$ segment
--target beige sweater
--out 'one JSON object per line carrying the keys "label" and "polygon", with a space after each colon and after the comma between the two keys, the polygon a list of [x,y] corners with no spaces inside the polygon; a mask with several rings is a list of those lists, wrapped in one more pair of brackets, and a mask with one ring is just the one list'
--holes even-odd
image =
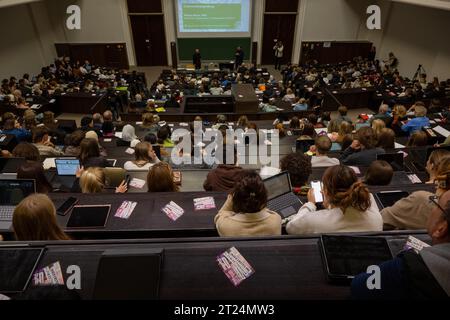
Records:
{"label": "beige sweater", "polygon": [[382,210],[381,212],[384,224],[392,226],[398,229],[426,229],[427,220],[430,213],[433,208],[433,204],[429,202],[429,197],[434,194],[426,191],[418,191],[396,202],[392,207],[388,207]]}
{"label": "beige sweater", "polygon": [[274,212],[266,208],[256,213],[236,213],[232,211],[232,197],[228,195],[228,199],[215,217],[215,222],[217,230],[220,236],[236,237],[241,236],[260,236],[281,235],[281,216]]}
{"label": "beige sweater", "polygon": [[309,202],[304,204],[297,214],[287,218],[287,222],[286,229],[289,234],[306,234],[327,233],[350,232],[361,232],[382,231],[383,223],[380,213],[375,201],[374,197],[370,194],[371,205],[366,212],[362,212],[352,207],[346,208],[345,213],[339,208],[326,209],[317,211],[315,204]]}

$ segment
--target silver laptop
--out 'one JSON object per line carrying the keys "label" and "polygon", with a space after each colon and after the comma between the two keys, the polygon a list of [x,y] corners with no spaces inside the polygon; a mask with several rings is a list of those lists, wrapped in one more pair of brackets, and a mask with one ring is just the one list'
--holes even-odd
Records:
{"label": "silver laptop", "polygon": [[277,175],[276,175],[264,180],[264,184],[267,190],[268,198],[268,204],[267,206],[269,209],[278,213],[284,218],[296,214],[302,205],[302,203],[298,197],[292,192],[292,188],[289,173],[287,172],[283,172]]}
{"label": "silver laptop", "polygon": [[13,213],[16,206],[18,204],[25,198],[30,195],[36,192],[35,180],[0,180],[0,230],[9,230],[12,224]]}

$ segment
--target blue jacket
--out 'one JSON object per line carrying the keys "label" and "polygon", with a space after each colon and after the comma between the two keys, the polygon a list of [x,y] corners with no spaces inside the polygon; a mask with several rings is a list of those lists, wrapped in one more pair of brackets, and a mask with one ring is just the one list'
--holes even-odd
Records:
{"label": "blue jacket", "polygon": [[426,117],[418,117],[412,119],[406,124],[402,126],[402,130],[410,135],[416,131],[418,131],[422,129],[424,127],[430,126],[430,123],[428,118]]}
{"label": "blue jacket", "polygon": [[2,130],[0,133],[5,134],[15,135],[19,143],[20,142],[25,141],[31,138],[31,133],[28,131],[24,129],[20,129],[14,128],[15,129],[7,130]]}
{"label": "blue jacket", "polygon": [[308,105],[306,104],[295,104],[293,110],[296,111],[306,111],[308,109]]}

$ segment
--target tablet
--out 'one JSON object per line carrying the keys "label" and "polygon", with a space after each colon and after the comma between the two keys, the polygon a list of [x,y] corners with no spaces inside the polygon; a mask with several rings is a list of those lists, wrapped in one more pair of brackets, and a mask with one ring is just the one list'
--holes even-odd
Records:
{"label": "tablet", "polygon": [[403,198],[409,197],[409,193],[405,191],[383,191],[375,194],[375,195],[382,207],[382,209],[385,208],[393,206],[397,201]]}
{"label": "tablet", "polygon": [[111,205],[82,205],[78,206],[74,206],[71,215],[67,224],[67,229],[93,228],[104,228],[106,224],[111,208]]}
{"label": "tablet", "polygon": [[366,237],[321,235],[319,243],[324,269],[327,277],[329,281],[349,281],[359,274],[367,271],[367,267],[374,265],[378,265],[393,258],[392,254],[386,239],[382,237]]}
{"label": "tablet", "polygon": [[32,277],[34,271],[37,266],[44,251],[44,248],[19,248],[0,248],[0,293],[8,294],[9,293],[19,293],[25,291]]}

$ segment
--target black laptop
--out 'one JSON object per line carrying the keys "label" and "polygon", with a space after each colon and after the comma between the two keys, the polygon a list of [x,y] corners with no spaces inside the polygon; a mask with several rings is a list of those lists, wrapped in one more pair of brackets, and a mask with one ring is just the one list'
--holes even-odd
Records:
{"label": "black laptop", "polygon": [[0,293],[7,294],[24,292],[27,288],[35,270],[43,254],[44,250],[43,248],[13,247],[0,248]]}
{"label": "black laptop", "polygon": [[15,208],[23,199],[36,192],[35,180],[16,180],[0,179],[0,230],[9,230],[12,224],[13,215]]}
{"label": "black laptop", "polygon": [[364,237],[333,235],[322,235],[319,241],[319,246],[322,259],[323,265],[328,281],[333,282],[349,282],[357,275],[367,271],[367,267],[374,265],[378,265],[393,258],[390,248],[386,239],[381,237]]}
{"label": "black laptop", "polygon": [[264,180],[264,184],[266,188],[268,197],[268,201],[267,206],[269,209],[278,213],[284,218],[296,214],[302,205],[302,203],[298,197],[292,192],[292,188],[289,173],[287,172],[283,172],[271,177]]}
{"label": "black laptop", "polygon": [[398,190],[394,190],[396,191],[383,191],[375,193],[375,196],[381,206],[380,210],[381,209],[382,209],[393,206],[396,202],[403,198],[405,198],[409,196],[409,192]]}
{"label": "black laptop", "polygon": [[163,256],[163,249],[140,249],[128,250],[112,249],[104,252],[100,259],[97,272],[93,297],[94,300],[154,300],[159,298],[159,292],[160,274]]}
{"label": "black laptop", "polygon": [[0,173],[5,174],[10,174],[17,173],[18,169],[22,164],[26,163],[26,159],[24,158],[0,158]]}
{"label": "black laptop", "polygon": [[404,154],[402,153],[387,153],[383,154],[377,154],[377,160],[381,160],[385,161],[391,165],[394,171],[404,171]]}

